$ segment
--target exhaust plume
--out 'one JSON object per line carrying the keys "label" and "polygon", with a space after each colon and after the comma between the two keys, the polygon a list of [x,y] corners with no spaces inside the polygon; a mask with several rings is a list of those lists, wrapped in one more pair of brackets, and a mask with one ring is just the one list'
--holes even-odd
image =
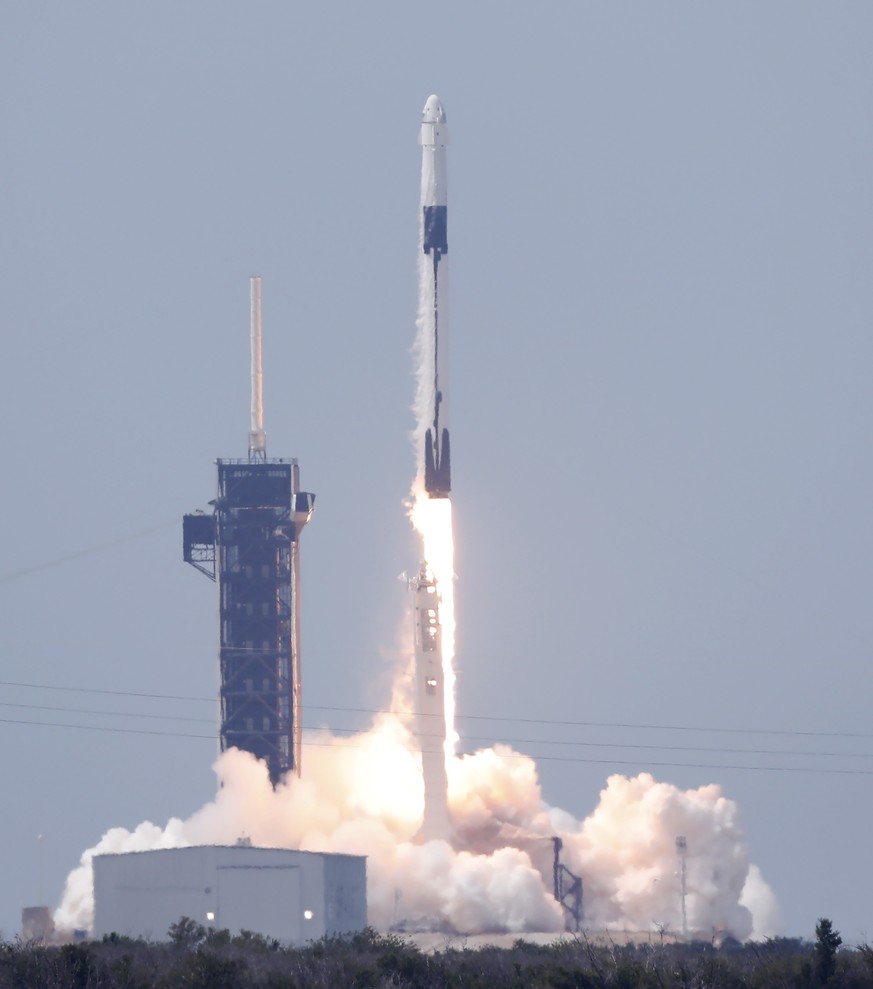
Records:
{"label": "exhaust plume", "polygon": [[742,938],[774,935],[779,923],[775,899],[757,869],[750,865],[737,807],[714,785],[684,792],[645,773],[633,778],[610,776],[593,813],[582,822],[543,801],[533,760],[501,745],[452,760],[449,781],[449,806],[455,828],[454,841],[413,842],[423,815],[423,790],[418,745],[398,715],[378,715],[370,731],[348,738],[333,737],[327,730],[307,734],[307,773],[302,779],[292,776],[273,790],[265,765],[246,752],[230,749],[214,763],[219,785],[214,799],[185,820],[171,818],[163,828],[146,821],[131,831],[114,827],[82,855],[79,866],[70,873],[54,920],[60,929],[90,928],[93,922],[92,858],[96,854],[207,844],[232,844],[243,836],[257,846],[368,855],[368,921],[378,929],[441,930],[469,934],[492,932],[563,931],[565,922],[549,882],[552,835],[562,837],[566,864],[585,879],[585,928],[624,931],[681,930],[681,907],[674,842],[677,833],[688,836],[688,929],[710,936],[714,930]]}

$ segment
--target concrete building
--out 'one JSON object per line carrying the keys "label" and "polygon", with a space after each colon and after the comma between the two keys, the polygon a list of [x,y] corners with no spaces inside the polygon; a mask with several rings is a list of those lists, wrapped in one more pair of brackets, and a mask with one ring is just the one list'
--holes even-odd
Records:
{"label": "concrete building", "polygon": [[95,907],[94,938],[114,932],[156,941],[166,941],[169,927],[185,915],[208,928],[252,931],[291,945],[362,930],[366,925],[366,859],[361,856],[316,853],[240,846],[204,846],[96,856],[93,861]]}

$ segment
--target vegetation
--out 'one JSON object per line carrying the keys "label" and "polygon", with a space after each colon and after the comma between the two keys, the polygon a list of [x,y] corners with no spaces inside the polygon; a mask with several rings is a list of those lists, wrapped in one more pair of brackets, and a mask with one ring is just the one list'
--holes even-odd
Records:
{"label": "vegetation", "polygon": [[628,945],[594,942],[581,935],[541,946],[518,939],[511,948],[451,948],[431,954],[422,952],[402,936],[365,931],[347,938],[329,938],[294,950],[257,934],[208,930],[186,917],[171,926],[166,943],[153,943],[111,935],[98,942],[84,942],[56,947],[19,943],[0,943],[0,989],[255,989],[553,989],[820,989],[871,989],[873,985],[873,947],[842,948],[842,940],[828,919],[818,921],[815,942],[781,938],[743,945],[729,938],[718,948],[706,942]]}

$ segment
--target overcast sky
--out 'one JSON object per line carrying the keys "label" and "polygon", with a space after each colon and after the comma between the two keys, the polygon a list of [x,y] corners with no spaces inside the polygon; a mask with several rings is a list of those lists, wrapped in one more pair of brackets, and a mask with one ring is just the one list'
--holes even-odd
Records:
{"label": "overcast sky", "polygon": [[419,563],[402,504],[413,473],[411,356],[416,304],[419,111],[430,92],[441,95],[450,122],[451,404],[458,610],[459,704],[461,723],[464,749],[501,738],[538,757],[545,799],[581,817],[592,810],[609,773],[647,771],[685,788],[715,781],[740,805],[752,856],[779,897],[788,934],[812,936],[816,917],[830,916],[849,944],[873,933],[870,893],[873,729],[870,722],[873,564],[871,433],[873,201],[873,7],[866,2],[441,3],[134,2],[7,0],[0,11],[0,319],[0,439],[4,479],[0,493],[0,931],[14,934],[23,904],[57,901],[67,872],[108,827],[190,814],[214,793],[217,604],[214,587],[181,560],[181,516],[214,498],[214,458],[245,456],[248,425],[248,276],[263,276],[268,453],[299,456],[304,487],[317,493],[317,511],[301,542],[305,724],[350,728],[366,719],[345,709],[383,707],[407,600],[397,575]]}

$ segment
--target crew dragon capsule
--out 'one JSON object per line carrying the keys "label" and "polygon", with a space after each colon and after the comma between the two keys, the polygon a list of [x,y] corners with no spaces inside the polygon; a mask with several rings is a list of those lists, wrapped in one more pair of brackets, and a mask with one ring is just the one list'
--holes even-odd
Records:
{"label": "crew dragon capsule", "polygon": [[[421,191],[422,220],[421,237],[422,250],[433,262],[426,265],[427,299],[432,298],[432,308],[427,304],[427,316],[432,322],[433,358],[433,419],[425,434],[424,485],[429,497],[448,497],[451,489],[450,444],[443,390],[445,386],[447,293],[447,179],[446,148],[448,137],[445,111],[438,96],[430,95],[423,109],[419,141],[422,148]],[[432,294],[429,281],[432,277]]]}

